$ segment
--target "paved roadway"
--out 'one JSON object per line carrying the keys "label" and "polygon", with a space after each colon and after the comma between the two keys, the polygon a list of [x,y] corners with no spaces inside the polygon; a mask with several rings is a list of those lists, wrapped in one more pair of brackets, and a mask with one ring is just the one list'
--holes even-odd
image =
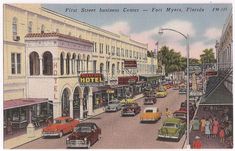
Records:
{"label": "paved roadway", "polygon": [[[182,148],[183,144],[185,140],[185,134],[179,142],[172,141],[168,140],[156,140],[158,130],[162,124],[162,122],[165,118],[164,114],[161,120],[155,123],[140,123],[139,114],[134,117],[121,117],[120,112],[108,113],[104,113],[92,118],[93,119],[86,120],[86,122],[89,121],[95,122],[102,130],[102,138],[91,147],[93,149],[143,149],[143,148],[147,149],[164,148],[168,149],[173,148]],[[43,139],[41,138],[32,142],[23,145],[17,148],[22,149],[62,149],[66,148],[65,141],[68,135],[61,138],[53,138]],[[166,107],[172,112],[180,108],[180,103],[186,99],[185,95],[179,95],[178,90],[174,90],[170,89],[168,92],[168,96],[164,98],[158,98],[157,103],[152,106],[157,106],[160,110],[160,111],[164,112]],[[142,111],[146,105],[143,105],[143,98],[136,101],[141,105]]]}

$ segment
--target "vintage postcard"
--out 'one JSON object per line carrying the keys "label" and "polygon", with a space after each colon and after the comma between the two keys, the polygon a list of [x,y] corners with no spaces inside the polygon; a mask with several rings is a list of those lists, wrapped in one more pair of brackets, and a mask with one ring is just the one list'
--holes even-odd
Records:
{"label": "vintage postcard", "polygon": [[233,3],[139,3],[120,4],[108,3],[97,4],[91,3],[49,3],[3,3],[3,105],[3,149],[78,149],[83,148],[102,149],[233,149],[233,20]]}

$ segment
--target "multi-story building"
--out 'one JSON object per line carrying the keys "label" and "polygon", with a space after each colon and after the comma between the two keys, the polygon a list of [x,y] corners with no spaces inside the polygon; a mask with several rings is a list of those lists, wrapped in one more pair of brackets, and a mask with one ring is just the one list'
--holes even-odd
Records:
{"label": "multi-story building", "polygon": [[[106,90],[110,88],[115,89],[115,93],[124,93],[125,88],[129,89],[129,85],[118,85],[118,77],[126,77],[126,81],[135,76],[150,74],[156,73],[157,63],[156,58],[152,61],[148,61],[147,56],[148,45],[133,40],[129,37],[125,35],[113,33],[77,20],[67,17],[45,8],[38,4],[5,4],[4,7],[4,106],[5,120],[8,116],[12,121],[15,119],[19,120],[29,116],[28,110],[37,110],[32,114],[41,115],[43,107],[53,108],[53,117],[57,117],[64,114],[77,118],[83,118],[83,112],[87,112],[92,115],[94,109],[99,107],[105,104],[99,99],[106,99]],[[106,86],[96,87],[85,87],[79,84],[78,78],[81,73],[103,73]],[[136,60],[137,64],[137,69],[125,69],[124,60]],[[49,105],[44,106],[45,98],[50,102]],[[140,81],[139,86],[143,85]],[[30,98],[38,98],[34,100]]]}
{"label": "multi-story building", "polygon": [[[232,32],[233,34],[232,28],[233,30],[233,25],[232,20],[233,22],[232,15],[232,11],[231,11],[224,25],[221,36],[219,42],[217,42],[215,48],[216,46],[217,63],[218,71],[223,72],[227,70],[231,70],[233,67],[233,39]],[[232,93],[232,84],[233,80],[232,71],[229,76],[224,80],[224,84],[227,89]]]}

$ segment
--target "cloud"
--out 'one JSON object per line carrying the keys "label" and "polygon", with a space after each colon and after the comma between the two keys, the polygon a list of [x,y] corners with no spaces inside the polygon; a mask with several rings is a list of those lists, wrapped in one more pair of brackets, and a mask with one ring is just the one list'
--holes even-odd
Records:
{"label": "cloud", "polygon": [[192,23],[188,21],[182,20],[171,20],[160,26],[157,26],[151,29],[136,33],[130,33],[131,28],[127,21],[119,21],[114,23],[110,25],[103,26],[102,28],[112,32],[121,33],[129,35],[132,39],[138,41],[142,43],[148,43],[148,49],[150,50],[154,50],[156,41],[159,41],[159,47],[161,47],[165,45],[169,46],[169,48],[181,53],[182,56],[186,56],[186,42],[183,36],[174,32],[168,31],[164,31],[164,34],[160,36],[158,32],[161,27],[166,28],[173,28],[173,29],[181,32],[186,35],[187,34],[189,34],[191,40],[190,47],[190,57],[200,59],[200,55],[204,49],[209,48],[214,48],[214,44],[206,43],[206,41],[214,39],[219,37],[220,35],[220,30],[217,28],[208,28],[205,32],[204,37],[205,35],[207,39],[202,39],[202,41],[192,42],[192,40],[195,36],[196,35],[196,31]]}
{"label": "cloud", "polygon": [[104,26],[100,27],[111,32],[121,34],[129,34],[130,32],[130,24],[129,26],[128,22],[124,21],[120,21],[116,22],[110,25],[109,25]]}
{"label": "cloud", "polygon": [[206,38],[210,40],[214,40],[219,39],[220,35],[221,37],[221,31],[222,33],[221,29],[213,27],[210,27],[212,28],[208,28],[207,31],[206,29],[203,36]]}

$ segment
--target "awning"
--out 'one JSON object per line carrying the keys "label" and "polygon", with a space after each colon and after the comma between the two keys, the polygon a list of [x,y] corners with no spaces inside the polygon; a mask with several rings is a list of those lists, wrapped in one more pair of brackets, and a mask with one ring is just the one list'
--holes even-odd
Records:
{"label": "awning", "polygon": [[221,84],[211,95],[206,98],[203,97],[201,101],[200,105],[233,105],[233,96],[227,89],[224,85],[225,84]]}
{"label": "awning", "polygon": [[161,79],[163,77],[161,75],[157,75],[151,74],[149,75],[140,75],[139,77],[139,81],[144,80],[142,81],[150,82]]}
{"label": "awning", "polygon": [[4,110],[16,108],[22,107],[29,106],[33,105],[38,104],[44,103],[49,101],[48,99],[44,98],[24,98],[22,99],[17,99],[4,101]]}

